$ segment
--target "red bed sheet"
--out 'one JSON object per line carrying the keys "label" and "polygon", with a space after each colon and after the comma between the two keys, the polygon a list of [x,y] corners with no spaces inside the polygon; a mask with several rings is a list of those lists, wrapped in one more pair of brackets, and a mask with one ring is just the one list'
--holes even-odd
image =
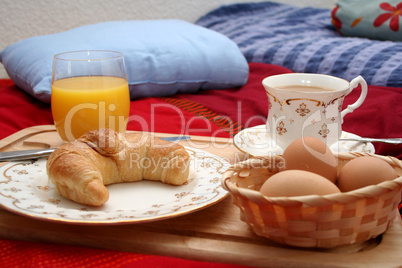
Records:
{"label": "red bed sheet", "polygon": [[[292,72],[288,69],[278,66],[259,63],[250,63],[250,74],[248,83],[240,88],[231,89],[202,91],[197,94],[181,94],[165,98],[149,98],[132,101],[128,129],[172,133],[182,133],[209,136],[232,137],[241,129],[258,125],[264,124],[267,116],[267,98],[261,82],[265,77],[276,74]],[[369,91],[365,103],[351,114],[346,115],[342,130],[366,137],[385,138],[402,137],[402,88],[397,88],[374,86],[369,86]],[[20,130],[30,126],[53,123],[50,105],[41,102],[29,96],[17,88],[10,79],[2,79],[0,83],[0,139]],[[402,158],[402,146],[375,143],[376,154],[389,155]],[[359,97],[359,90],[357,89],[347,96],[343,107],[354,102]]]}
{"label": "red bed sheet", "polygon": [[[202,91],[196,94],[183,94],[162,98],[149,98],[132,101],[128,130],[134,130],[225,137],[232,137],[242,129],[258,125],[264,124],[267,116],[268,101],[261,81],[266,77],[271,75],[292,72],[288,69],[278,66],[259,63],[250,63],[250,73],[248,83],[240,88],[217,90]],[[130,267],[134,265],[152,265],[152,267],[172,267],[176,266],[199,267],[235,267],[228,265],[200,262],[157,256],[120,252],[56,245],[48,245],[39,243],[4,240],[0,240],[0,266],[5,267],[15,266],[30,267],[54,267],[61,266],[65,267],[92,266],[102,262],[102,267]],[[384,138],[402,137],[402,107],[400,103],[402,99],[402,88],[397,88],[370,86],[367,98],[363,105],[351,114],[346,115],[343,130],[365,137]],[[17,88],[11,80],[4,79],[0,81],[0,140],[22,129],[32,126],[53,123],[50,105],[38,101]],[[375,146],[377,154],[394,156],[402,160],[402,145],[377,144]],[[344,107],[354,102],[359,97],[359,90],[354,90],[345,100]]]}

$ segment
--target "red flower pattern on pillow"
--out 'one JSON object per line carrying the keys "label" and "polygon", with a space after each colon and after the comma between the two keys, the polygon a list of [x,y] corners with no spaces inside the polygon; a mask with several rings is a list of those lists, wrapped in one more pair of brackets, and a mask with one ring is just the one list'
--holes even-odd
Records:
{"label": "red flower pattern on pillow", "polygon": [[390,19],[390,24],[389,22],[390,29],[396,32],[399,30],[399,16],[402,16],[402,2],[398,3],[395,7],[386,2],[384,2],[379,5],[381,9],[382,9],[389,12],[385,13],[384,13],[378,16],[373,23],[374,27],[378,27],[380,26],[388,20]]}
{"label": "red flower pattern on pillow", "polygon": [[340,6],[336,6],[331,12],[332,23],[336,30],[339,32],[342,27],[342,23],[340,19],[336,16],[336,12],[338,11],[339,7]]}

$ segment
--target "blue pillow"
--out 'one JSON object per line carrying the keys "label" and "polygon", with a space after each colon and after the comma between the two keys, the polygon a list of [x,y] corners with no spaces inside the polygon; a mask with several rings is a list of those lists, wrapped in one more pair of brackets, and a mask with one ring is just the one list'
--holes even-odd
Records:
{"label": "blue pillow", "polygon": [[236,44],[225,36],[214,31],[181,20],[150,20],[146,21],[113,21],[89,25],[54,34],[34,37],[17,42],[4,49],[0,54],[0,60],[3,64],[8,74],[17,86],[31,95],[45,102],[50,102],[53,55],[62,52],[80,50],[112,50],[122,52],[124,55],[131,99],[153,96],[166,96],[178,93],[194,93],[200,90],[230,88],[241,86],[247,82],[249,70],[247,62]]}

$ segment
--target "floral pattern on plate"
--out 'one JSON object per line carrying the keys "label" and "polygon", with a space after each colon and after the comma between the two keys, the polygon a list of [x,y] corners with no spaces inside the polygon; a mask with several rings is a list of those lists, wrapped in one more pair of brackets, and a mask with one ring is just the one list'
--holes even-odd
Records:
{"label": "floral pattern on plate", "polygon": [[230,165],[226,160],[203,150],[186,147],[191,157],[189,178],[187,184],[180,186],[175,186],[153,181],[145,181],[115,184],[107,186],[110,195],[108,200],[102,207],[92,207],[73,202],[59,195],[55,187],[46,174],[46,159],[41,159],[29,162],[11,162],[0,168],[0,204],[6,209],[13,212],[38,219],[75,224],[122,224],[146,222],[166,219],[190,213],[205,208],[218,202],[227,196],[228,192],[221,187],[220,180],[222,175]]}
{"label": "floral pattern on plate", "polygon": [[[238,133],[234,138],[234,144],[239,150],[252,156],[260,156],[277,155],[283,153],[283,149],[276,145],[275,141],[271,139],[267,130],[264,124],[257,126],[245,129]],[[371,153],[375,153],[375,149],[372,143],[364,143],[352,141],[340,141],[329,148],[334,152],[354,152]],[[342,131],[341,138],[358,138],[359,136],[348,132]]]}

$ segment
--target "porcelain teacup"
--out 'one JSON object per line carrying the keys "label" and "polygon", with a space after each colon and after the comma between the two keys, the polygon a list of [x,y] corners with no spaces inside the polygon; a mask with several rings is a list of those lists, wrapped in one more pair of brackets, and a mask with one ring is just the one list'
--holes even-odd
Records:
{"label": "porcelain teacup", "polygon": [[[364,102],[367,94],[367,85],[365,80],[360,76],[354,78],[351,82],[334,76],[318,74],[296,73],[289,73],[287,74],[275,75],[267,77],[261,81],[264,87],[269,101],[267,122],[266,127],[272,142],[271,146],[278,146],[284,150],[293,141],[302,137],[314,137],[323,141],[330,147],[338,142],[342,132],[342,127],[343,119],[345,115],[352,112]],[[357,101],[342,110],[342,105],[345,97],[360,84],[361,87],[361,94]]]}

